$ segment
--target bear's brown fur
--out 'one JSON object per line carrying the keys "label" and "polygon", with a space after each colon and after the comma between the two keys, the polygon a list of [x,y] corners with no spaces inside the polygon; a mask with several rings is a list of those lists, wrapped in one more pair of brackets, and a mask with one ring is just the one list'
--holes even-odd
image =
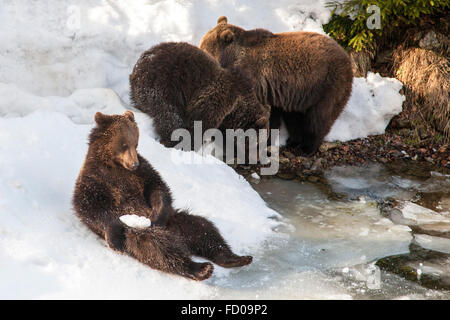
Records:
{"label": "bear's brown fur", "polygon": [[275,34],[263,29],[247,30],[227,23],[227,17],[220,17],[216,26],[205,34],[200,43],[200,48],[209,53],[221,63],[222,67],[227,68],[231,66],[242,68],[250,75],[255,86],[256,94],[261,103],[268,104],[272,107],[271,122],[271,128],[278,128],[282,118],[285,122],[290,136],[288,143],[299,148],[301,152],[307,155],[314,153],[347,103],[351,93],[353,75],[349,56],[339,44],[329,37],[311,32],[288,32]]}
{"label": "bear's brown fur", "polygon": [[193,129],[194,121],[202,121],[202,131],[213,128],[224,129],[269,129],[270,107],[262,105],[256,97],[250,79],[238,68],[224,69],[209,55],[198,48],[186,43],[169,42],[159,44],[144,52],[138,60],[130,76],[131,98],[135,107],[151,116],[162,144],[169,147],[175,146],[179,141],[171,141],[172,132],[180,127],[189,130],[193,140]]}
{"label": "bear's brown fur", "polygon": [[[194,263],[189,256],[194,255],[206,258],[224,267],[236,267],[251,263],[252,256],[238,256],[233,253],[214,225],[206,219],[173,208],[170,190],[160,176],[147,161],[136,152],[139,134],[132,111],[128,111],[123,115],[104,115],[98,112],[95,116],[97,126],[92,129],[89,139],[89,146],[86,158],[77,180],[73,197],[73,205],[77,214],[90,229],[106,240],[110,247],[131,256],[153,268],[197,280],[209,279],[213,271],[213,265],[209,263]],[[119,217],[126,214],[133,214],[149,218],[152,222],[151,227],[141,230],[130,228],[120,222]]]}

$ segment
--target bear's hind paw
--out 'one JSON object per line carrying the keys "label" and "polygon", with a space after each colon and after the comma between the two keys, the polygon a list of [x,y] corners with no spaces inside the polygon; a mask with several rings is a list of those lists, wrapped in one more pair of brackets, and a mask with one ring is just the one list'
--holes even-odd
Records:
{"label": "bear's hind paw", "polygon": [[194,263],[191,267],[191,268],[190,272],[186,274],[187,277],[194,280],[198,281],[202,281],[207,279],[211,277],[213,273],[214,269],[214,266],[210,263]]}
{"label": "bear's hind paw", "polygon": [[213,261],[217,264],[222,267],[226,268],[241,267],[247,265],[248,265],[253,262],[253,257],[251,256],[246,256],[230,255],[232,256],[219,257],[215,257],[217,258]]}

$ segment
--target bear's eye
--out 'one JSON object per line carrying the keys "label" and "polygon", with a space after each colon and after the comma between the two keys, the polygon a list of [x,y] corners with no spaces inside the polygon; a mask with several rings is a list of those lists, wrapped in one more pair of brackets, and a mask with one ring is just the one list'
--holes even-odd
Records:
{"label": "bear's eye", "polygon": [[128,148],[129,147],[125,144],[124,143],[121,147],[122,151],[126,151]]}

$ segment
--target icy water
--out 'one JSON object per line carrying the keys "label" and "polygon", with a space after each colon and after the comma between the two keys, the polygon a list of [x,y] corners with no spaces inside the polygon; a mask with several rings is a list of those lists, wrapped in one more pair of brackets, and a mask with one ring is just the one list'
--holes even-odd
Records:
{"label": "icy water", "polygon": [[277,231],[279,237],[266,243],[261,252],[254,252],[255,260],[250,267],[233,271],[215,281],[214,285],[217,289],[217,298],[280,299],[450,299],[450,176],[431,171],[424,168],[398,167],[390,168],[379,165],[372,165],[364,167],[336,167],[326,173],[320,183],[301,182],[296,180],[282,180],[278,178],[262,179],[248,178],[251,184],[269,206],[281,214],[283,224]]}

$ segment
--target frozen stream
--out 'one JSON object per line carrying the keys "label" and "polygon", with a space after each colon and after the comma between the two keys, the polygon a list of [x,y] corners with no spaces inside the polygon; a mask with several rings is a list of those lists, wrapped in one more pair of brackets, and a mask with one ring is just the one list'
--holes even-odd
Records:
{"label": "frozen stream", "polygon": [[[427,288],[419,281],[411,281],[400,275],[381,269],[376,263],[380,258],[397,255],[403,263],[409,264],[414,277],[424,277],[427,273],[447,285],[450,274],[450,240],[448,236],[450,221],[449,205],[450,177],[432,172],[422,172],[414,176],[407,173],[395,174],[393,170],[377,165],[362,168],[354,167],[336,167],[325,175],[327,186],[292,180],[250,178],[250,182],[271,208],[282,214],[285,225],[277,231],[282,235],[278,241],[267,243],[262,252],[254,253],[256,260],[249,268],[234,271],[226,279],[213,281],[219,298],[301,299],[305,298],[346,299],[450,299],[450,291],[444,289],[438,290]],[[410,248],[417,248],[423,255],[417,258],[410,253]],[[427,228],[435,230],[434,236],[420,234]],[[392,205],[387,209],[382,205],[388,202]],[[420,245],[433,251],[422,250]],[[422,251],[429,253],[424,256]],[[425,207],[432,206],[434,210]]]}

